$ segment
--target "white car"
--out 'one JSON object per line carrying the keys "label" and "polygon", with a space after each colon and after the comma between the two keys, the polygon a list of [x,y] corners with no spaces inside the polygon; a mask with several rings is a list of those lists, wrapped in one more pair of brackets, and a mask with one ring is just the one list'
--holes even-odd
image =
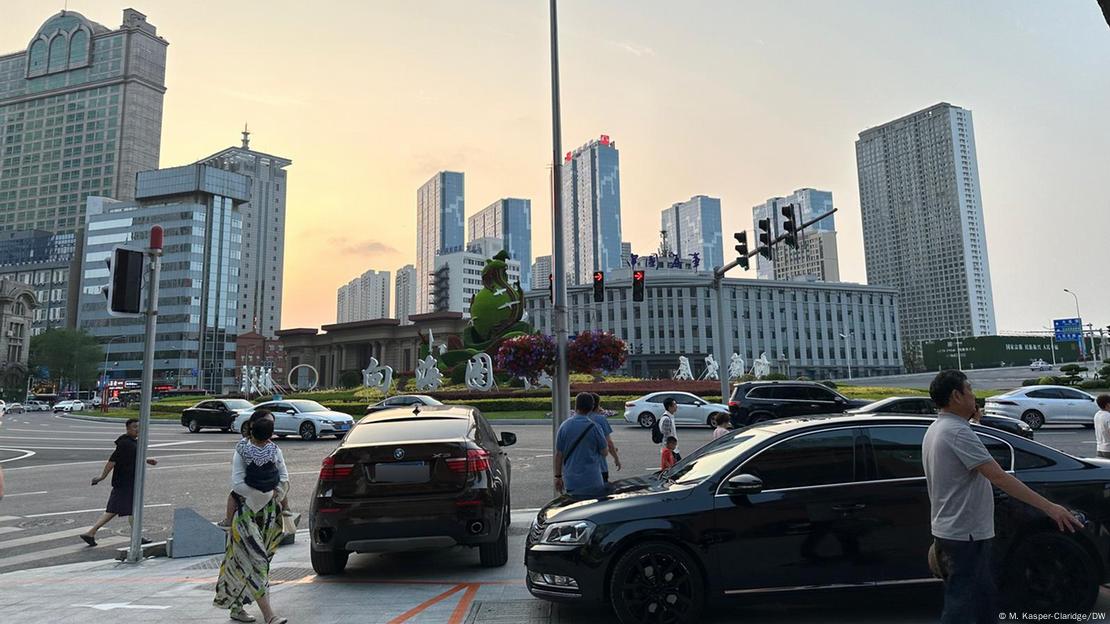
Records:
{"label": "white car", "polygon": [[1000,415],[1022,420],[1035,430],[1046,424],[1082,424],[1088,427],[1093,427],[1093,420],[1098,408],[1092,395],[1067,386],[1036,385],[1021,388],[986,399],[984,411],[988,414]]}
{"label": "white car", "polygon": [[72,412],[84,410],[86,407],[83,401],[77,400],[64,400],[54,404],[53,409],[54,412]]}
{"label": "white car", "polygon": [[1042,359],[1036,359],[1031,362],[1030,367],[1030,371],[1049,371],[1053,370],[1053,366]]}
{"label": "white car", "polygon": [[625,403],[624,417],[627,422],[649,429],[664,412],[663,401],[669,397],[674,397],[678,404],[678,410],[675,416],[675,425],[688,425],[715,426],[713,419],[717,413],[729,414],[729,406],[708,402],[692,394],[684,392],[663,391],[648,394]]}
{"label": "white car", "polygon": [[275,420],[275,436],[282,438],[291,435],[297,435],[306,440],[314,440],[322,436],[331,435],[338,439],[343,437],[353,426],[354,420],[350,415],[333,411],[314,401],[304,400],[281,400],[267,402],[256,405],[253,409],[240,412],[233,421],[233,428],[246,435],[246,426],[250,417],[256,410],[265,409],[273,413]]}
{"label": "white car", "polygon": [[50,405],[44,401],[32,400],[24,404],[25,410],[29,412],[34,411],[50,411]]}

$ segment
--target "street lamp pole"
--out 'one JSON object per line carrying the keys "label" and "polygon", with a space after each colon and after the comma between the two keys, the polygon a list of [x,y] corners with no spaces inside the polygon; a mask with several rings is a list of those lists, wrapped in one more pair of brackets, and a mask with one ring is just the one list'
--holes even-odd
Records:
{"label": "street lamp pole", "polygon": [[961,349],[960,334],[952,329],[948,332],[956,337],[957,366],[957,369],[962,371],[962,354]]}
{"label": "street lamp pole", "polygon": [[1052,359],[1052,364],[1055,369],[1057,362],[1056,358],[1055,335],[1055,331],[1045,326],[1042,326],[1043,329],[1050,331],[1050,344]]}
{"label": "street lamp pole", "polygon": [[849,331],[847,335],[843,334],[844,333],[839,334],[841,338],[847,341],[848,351],[847,361],[848,377],[849,381],[852,380],[851,364],[852,354],[852,343],[850,339],[852,337],[854,337],[854,332]]}
{"label": "street lamp pole", "polygon": [[108,399],[107,394],[108,372],[108,360],[110,351],[110,347],[113,342],[124,338],[124,336],[114,336],[105,344],[105,356],[102,374],[101,392],[102,404],[102,412],[107,412],[107,405]]}
{"label": "street lamp pole", "polygon": [[[1064,292],[1072,295],[1075,302],[1076,310],[1076,316],[1079,321],[1080,335],[1080,346],[1082,351],[1084,339],[1084,332],[1082,319],[1077,294],[1070,290],[1065,288]],[[1093,334],[1092,337],[1092,352],[1091,354],[1093,362]]]}

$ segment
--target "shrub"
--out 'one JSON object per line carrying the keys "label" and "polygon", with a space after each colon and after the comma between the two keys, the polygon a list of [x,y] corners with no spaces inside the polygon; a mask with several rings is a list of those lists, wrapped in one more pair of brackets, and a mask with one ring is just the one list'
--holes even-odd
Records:
{"label": "shrub", "polygon": [[819,382],[823,385],[831,389],[837,390],[838,386],[834,381],[830,380],[825,380],[821,382]]}
{"label": "shrub", "polygon": [[341,372],[339,379],[339,385],[342,387],[347,389],[354,388],[360,385],[362,378],[359,371],[351,370]]}
{"label": "shrub", "polygon": [[502,342],[498,349],[495,360],[498,368],[505,371],[514,377],[524,378],[535,382],[543,370],[552,371],[555,364],[556,349],[553,337],[539,334],[529,334],[511,338]]}
{"label": "shrub", "polygon": [[1035,378],[1033,379],[1026,379],[1022,381],[1021,385],[1024,387],[1028,386],[1041,385],[1041,379]]}
{"label": "shrub", "polygon": [[584,373],[594,373],[600,371],[613,371],[623,367],[627,354],[627,346],[622,339],[609,332],[597,331],[590,331],[577,334],[568,346],[568,363],[572,371]]}
{"label": "shrub", "polygon": [[1098,390],[1106,388],[1109,384],[1104,380],[1099,379],[1097,380],[1086,380],[1079,383],[1078,387],[1085,390]]}
{"label": "shrub", "polygon": [[1037,379],[1037,385],[1053,385],[1057,384],[1057,378],[1053,376],[1043,376]]}
{"label": "shrub", "polygon": [[450,372],[450,378],[453,384],[464,384],[466,375],[466,362],[461,362],[453,367]]}
{"label": "shrub", "polygon": [[395,382],[394,391],[398,393],[403,393],[411,380],[411,378],[406,376],[395,377]]}
{"label": "shrub", "polygon": [[796,381],[812,381],[812,379],[806,376],[800,376],[796,378]]}
{"label": "shrub", "polygon": [[779,373],[771,373],[762,378],[766,381],[785,381],[789,379],[786,375]]}

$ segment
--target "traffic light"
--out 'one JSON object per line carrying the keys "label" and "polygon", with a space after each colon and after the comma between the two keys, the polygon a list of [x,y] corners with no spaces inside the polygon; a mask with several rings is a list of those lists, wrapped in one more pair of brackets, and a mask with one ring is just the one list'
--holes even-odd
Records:
{"label": "traffic light", "polygon": [[738,244],[734,247],[737,253],[737,262],[739,266],[745,270],[749,270],[750,266],[749,257],[749,250],[747,240],[747,233],[745,232],[734,233],[734,237]]}
{"label": "traffic light", "polygon": [[134,317],[142,315],[141,299],[144,252],[120,246],[115,246],[107,262],[110,276],[108,284],[102,288],[107,300],[108,315],[120,317]]}
{"label": "traffic light", "polygon": [[549,284],[548,288],[549,292],[549,298],[552,303],[554,302],[553,289],[553,273],[549,273]]}
{"label": "traffic light", "polygon": [[645,271],[641,270],[634,270],[632,276],[633,294],[632,294],[634,302],[644,302]]}
{"label": "traffic light", "polygon": [[772,253],[772,245],[774,238],[771,229],[771,218],[758,219],[758,224],[759,254],[769,260],[773,260]]}
{"label": "traffic light", "polygon": [[798,224],[796,218],[796,208],[792,203],[781,207],[781,213],[784,218],[783,227],[785,235],[784,242],[789,246],[795,249],[798,249]]}
{"label": "traffic light", "polygon": [[593,298],[594,302],[604,302],[604,272],[600,271],[595,271],[593,274]]}

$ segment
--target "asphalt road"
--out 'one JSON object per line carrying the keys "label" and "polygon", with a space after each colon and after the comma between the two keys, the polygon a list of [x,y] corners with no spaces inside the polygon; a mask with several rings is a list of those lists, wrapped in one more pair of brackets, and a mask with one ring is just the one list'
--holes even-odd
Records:
{"label": "asphalt road", "polygon": [[[27,413],[0,417],[0,466],[5,470],[6,494],[0,502],[0,573],[33,567],[108,558],[129,540],[128,522],[116,518],[99,533],[100,547],[88,548],[77,537],[101,514],[111,488],[108,482],[89,486],[112,451],[114,439],[123,433],[123,422],[105,423],[70,419],[46,413]],[[157,541],[169,536],[174,507],[191,507],[213,521],[224,516],[231,453],[238,436],[215,431],[191,434],[175,423],[153,423],[150,438],[150,455],[160,462],[148,471],[144,524],[146,536]],[[551,425],[500,425],[493,420],[495,429],[516,432],[519,442],[508,449],[513,463],[512,498],[515,510],[536,509],[548,502],[552,493]],[[291,499],[295,510],[306,511],[322,458],[335,447],[335,439],[307,442],[292,438],[279,441],[289,467],[292,484]],[[611,473],[613,478],[642,475],[658,468],[658,451],[646,429],[616,423],[613,436],[625,465],[623,471]],[[1094,454],[1093,432],[1079,427],[1045,428],[1036,434],[1038,440],[1072,454],[1084,456]],[[711,438],[709,428],[680,428],[680,447],[688,452]]]}
{"label": "asphalt road", "polygon": [[[973,386],[978,389],[1012,389],[1020,386],[1023,380],[1055,375],[1059,375],[1059,365],[1052,371],[1031,371],[1027,365],[1014,367],[985,369],[964,369]],[[835,380],[839,383],[864,386],[897,387],[927,389],[937,371],[932,372],[900,375]],[[1079,364],[1090,367],[1090,362]]]}

